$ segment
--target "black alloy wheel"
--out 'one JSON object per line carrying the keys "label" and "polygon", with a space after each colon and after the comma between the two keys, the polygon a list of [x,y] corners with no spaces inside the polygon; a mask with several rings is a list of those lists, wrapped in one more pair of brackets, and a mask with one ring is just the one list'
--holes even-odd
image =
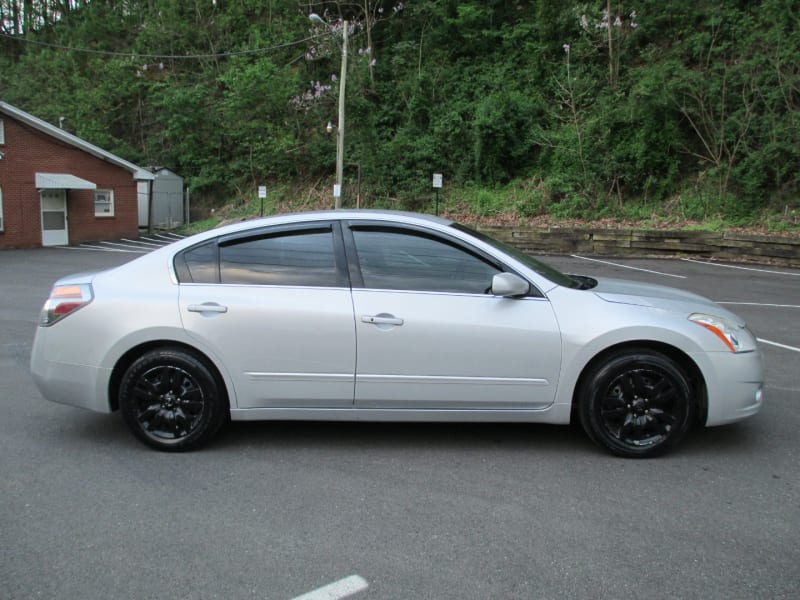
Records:
{"label": "black alloy wheel", "polygon": [[592,439],[616,455],[632,458],[646,458],[660,455],[681,440],[686,433],[694,415],[694,403],[689,382],[679,365],[664,355],[647,350],[619,353],[591,370],[584,381],[579,394],[581,424]]}
{"label": "black alloy wheel", "polygon": [[165,348],[151,351],[139,358],[128,368],[121,382],[119,395],[121,412],[127,425],[136,436],[145,443],[160,450],[174,451],[189,450],[197,447],[212,437],[228,417],[228,406],[210,369],[198,358],[180,349]]}

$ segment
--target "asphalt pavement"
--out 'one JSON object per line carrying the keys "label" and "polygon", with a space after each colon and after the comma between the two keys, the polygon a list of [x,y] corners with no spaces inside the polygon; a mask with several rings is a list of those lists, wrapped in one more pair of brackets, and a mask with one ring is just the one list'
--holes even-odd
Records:
{"label": "asphalt pavement", "polygon": [[701,292],[745,317],[760,340],[767,368],[764,409],[754,418],[734,425],[695,431],[672,453],[657,460],[637,461],[614,458],[591,443],[579,427],[505,424],[232,423],[203,451],[174,455],[148,450],[128,433],[118,415],[99,415],[43,401],[33,384],[27,365],[38,313],[53,280],[68,273],[116,265],[136,257],[136,253],[73,249],[0,250],[0,473],[0,598],[45,598],[318,599],[627,598],[800,598],[800,269],[683,261],[554,256],[545,260],[567,272],[628,278]]}

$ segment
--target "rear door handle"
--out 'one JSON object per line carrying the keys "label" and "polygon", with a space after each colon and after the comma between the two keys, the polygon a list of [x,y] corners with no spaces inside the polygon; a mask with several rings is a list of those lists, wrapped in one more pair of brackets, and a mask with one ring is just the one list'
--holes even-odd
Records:
{"label": "rear door handle", "polygon": [[228,311],[228,307],[216,303],[208,302],[208,303],[189,305],[187,307],[188,312],[206,313],[225,313]]}
{"label": "rear door handle", "polygon": [[377,315],[362,315],[361,320],[362,322],[371,324],[382,325],[380,324],[401,326],[404,322],[403,318],[398,318],[390,315],[382,314]]}

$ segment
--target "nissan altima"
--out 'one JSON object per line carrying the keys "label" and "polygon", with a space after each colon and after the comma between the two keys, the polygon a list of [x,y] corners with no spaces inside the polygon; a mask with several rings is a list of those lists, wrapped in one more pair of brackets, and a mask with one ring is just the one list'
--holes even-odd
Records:
{"label": "nissan altima", "polygon": [[206,442],[229,420],[269,420],[435,421],[580,423],[590,438],[610,452],[625,457],[655,457],[677,444],[693,426],[717,426],[755,415],[762,403],[763,366],[755,338],[740,318],[704,297],[677,289],[625,281],[564,274],[517,250],[459,224],[436,217],[394,212],[340,210],[269,217],[230,225],[189,237],[111,270],[66,277],[56,282],[43,307],[32,350],[31,370],[44,398],[104,413],[118,411],[136,438],[161,451],[191,450]]}

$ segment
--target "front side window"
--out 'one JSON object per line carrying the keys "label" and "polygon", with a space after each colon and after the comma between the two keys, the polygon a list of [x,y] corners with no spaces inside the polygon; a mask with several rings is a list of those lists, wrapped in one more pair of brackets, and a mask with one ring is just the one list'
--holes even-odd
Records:
{"label": "front side window", "polygon": [[418,232],[366,228],[352,230],[365,288],[483,294],[491,289],[493,275],[502,272],[497,266],[481,257],[445,240],[434,238]]}
{"label": "front side window", "polygon": [[564,274],[547,264],[540,261],[533,257],[510,245],[490,237],[483,233],[460,224],[456,223],[451,226],[458,231],[465,232],[482,241],[498,249],[519,261],[540,275],[561,286],[577,289],[581,287],[581,282],[569,276]]}
{"label": "front side window", "polygon": [[95,217],[109,217],[114,216],[114,199],[113,190],[95,190]]}
{"label": "front side window", "polygon": [[0,119],[0,145],[6,144],[5,143],[4,127],[4,123],[3,119]]}
{"label": "front side window", "polygon": [[1,189],[0,187],[0,232],[4,231],[3,205],[2,187]]}

